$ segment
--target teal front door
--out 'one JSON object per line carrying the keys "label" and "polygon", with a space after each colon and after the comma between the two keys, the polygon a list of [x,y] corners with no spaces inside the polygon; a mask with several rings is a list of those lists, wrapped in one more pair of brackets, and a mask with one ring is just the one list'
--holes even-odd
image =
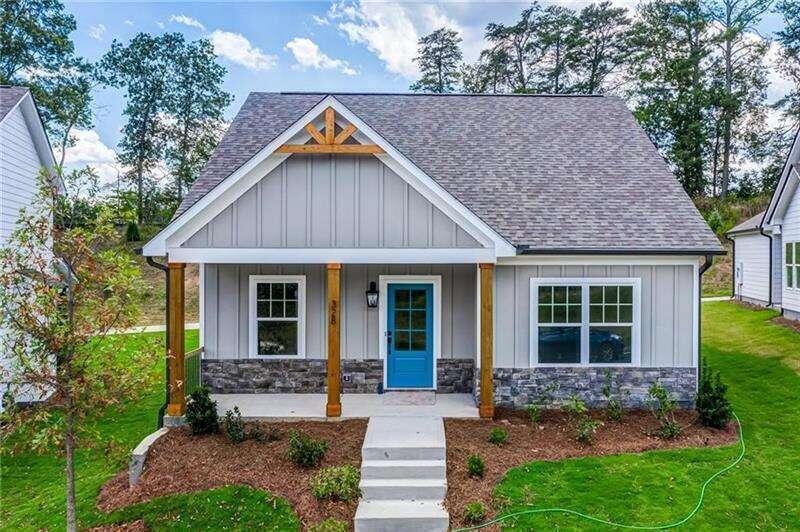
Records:
{"label": "teal front door", "polygon": [[387,340],[387,388],[433,388],[433,284],[403,284],[388,284]]}

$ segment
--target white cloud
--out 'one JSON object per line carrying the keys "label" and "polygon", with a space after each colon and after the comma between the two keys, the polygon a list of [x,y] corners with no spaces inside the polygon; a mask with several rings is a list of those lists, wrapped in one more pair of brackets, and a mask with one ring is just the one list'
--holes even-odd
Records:
{"label": "white cloud", "polygon": [[[123,168],[118,163],[115,151],[104,144],[95,130],[74,129],[71,133],[74,143],[72,147],[67,147],[64,159],[64,167],[68,170],[90,166],[96,171],[99,177],[99,184],[106,185],[115,182],[120,174],[124,172]],[[56,148],[56,159],[60,160],[60,154]]]}
{"label": "white cloud", "polygon": [[355,75],[359,73],[344,60],[332,58],[320,50],[319,46],[308,38],[296,37],[286,44],[285,49],[291,51],[300,68],[311,68],[319,70],[338,70],[342,73],[348,75]]}
{"label": "white cloud", "polygon": [[102,24],[96,24],[98,25],[91,26],[89,32],[89,36],[93,39],[100,41],[102,40],[106,32],[106,27]]}
{"label": "white cloud", "polygon": [[127,25],[132,27],[133,25],[134,27],[134,22],[131,20],[127,19],[123,22]]}
{"label": "white cloud", "polygon": [[329,20],[327,18],[314,14],[312,17],[316,25],[321,26],[326,26],[330,24]]}
{"label": "white cloud", "polygon": [[177,15],[171,15],[168,22],[173,22],[198,29],[202,31],[206,29],[204,25],[196,19],[189,16],[182,14]]}
{"label": "white cloud", "polygon": [[768,69],[767,77],[769,84],[767,95],[768,101],[774,102],[785,96],[795,88],[793,82],[782,74],[780,69],[782,45],[772,40],[764,57],[765,63]]}
{"label": "white cloud", "polygon": [[[328,20],[338,20],[338,27],[352,43],[363,44],[381,60],[389,72],[412,79],[418,76],[418,69],[413,60],[417,54],[419,37],[444,26],[465,34],[459,24],[445,13],[440,5],[426,4],[406,4],[395,2],[355,2],[351,0],[334,3],[328,13]],[[472,42],[465,42],[465,49],[472,51]]]}
{"label": "white cloud", "polygon": [[156,21],[156,25],[161,29],[163,29],[165,28],[165,24],[164,23],[160,21]]}
{"label": "white cloud", "polygon": [[247,38],[240,34],[221,30],[215,30],[209,36],[214,48],[216,54],[227,59],[232,62],[243,66],[249,69],[258,71],[263,70],[268,70],[274,67],[277,62],[277,56],[266,54],[260,49],[252,45]]}

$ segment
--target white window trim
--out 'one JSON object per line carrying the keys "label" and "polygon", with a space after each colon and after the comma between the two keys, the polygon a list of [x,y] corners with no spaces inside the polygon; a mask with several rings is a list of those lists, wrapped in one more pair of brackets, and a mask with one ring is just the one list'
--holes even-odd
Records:
{"label": "white window trim", "polygon": [[[795,248],[800,247],[800,241],[790,241],[783,244],[783,263],[781,273],[782,277],[784,280],[784,288],[792,292],[800,292],[800,280],[797,275],[797,269],[800,265],[794,261],[794,257],[798,254]],[[785,274],[788,267],[793,267],[793,275],[792,275],[794,286],[790,286],[788,283],[788,276]],[[789,257],[786,254],[786,245],[792,245],[792,258],[791,256],[792,263],[788,262]]]}
{"label": "white window trim", "polygon": [[[641,365],[641,278],[531,278],[530,283],[530,367],[637,367]],[[582,286],[582,320],[580,325],[581,331],[581,362],[564,364],[554,363],[538,363],[538,287],[543,286]],[[618,286],[633,286],[633,317],[631,347],[632,354],[630,363],[589,363],[589,285]]]}
{"label": "white window trim", "polygon": [[417,390],[428,389],[437,390],[437,361],[441,356],[441,314],[442,310],[441,297],[442,292],[441,285],[441,275],[380,275],[379,280],[379,336],[378,340],[380,357],[383,361],[383,383],[384,389],[388,389],[388,376],[387,365],[388,361],[386,340],[387,336],[388,312],[388,306],[387,301],[389,284],[433,284],[433,388],[413,388]]}
{"label": "white window trim", "polygon": [[[250,275],[249,280],[249,308],[248,312],[249,332],[249,343],[248,352],[250,358],[269,360],[280,359],[300,359],[306,357],[305,347],[306,341],[306,275]],[[258,355],[257,350],[257,312],[256,295],[257,283],[298,283],[298,355]]]}

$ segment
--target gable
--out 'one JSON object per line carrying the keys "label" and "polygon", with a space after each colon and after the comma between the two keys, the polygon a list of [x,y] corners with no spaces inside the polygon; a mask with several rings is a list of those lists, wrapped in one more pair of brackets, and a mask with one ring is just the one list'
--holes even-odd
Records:
{"label": "gable", "polygon": [[338,155],[296,155],[286,159],[182,244],[183,248],[434,248],[483,248],[481,244],[386,165],[374,157]]}

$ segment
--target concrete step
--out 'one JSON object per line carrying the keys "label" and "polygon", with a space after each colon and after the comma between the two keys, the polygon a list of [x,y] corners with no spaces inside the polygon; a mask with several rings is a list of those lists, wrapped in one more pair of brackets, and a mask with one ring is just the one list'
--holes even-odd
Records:
{"label": "concrete step", "polygon": [[354,522],[356,532],[401,532],[414,531],[447,532],[449,524],[449,515],[440,502],[436,501],[417,501],[397,500],[363,501],[359,503]]}
{"label": "concrete step", "polygon": [[368,460],[361,463],[361,479],[440,479],[446,477],[446,460]]}
{"label": "concrete step", "polygon": [[362,449],[362,460],[370,461],[387,460],[401,460],[405,461],[412,460],[445,460],[445,447],[437,445],[410,445],[406,443],[400,443],[395,445],[389,444],[378,446],[367,446],[365,443]]}
{"label": "concrete step", "polygon": [[446,494],[447,484],[445,478],[431,479],[362,479],[359,486],[364,500],[443,500]]}

